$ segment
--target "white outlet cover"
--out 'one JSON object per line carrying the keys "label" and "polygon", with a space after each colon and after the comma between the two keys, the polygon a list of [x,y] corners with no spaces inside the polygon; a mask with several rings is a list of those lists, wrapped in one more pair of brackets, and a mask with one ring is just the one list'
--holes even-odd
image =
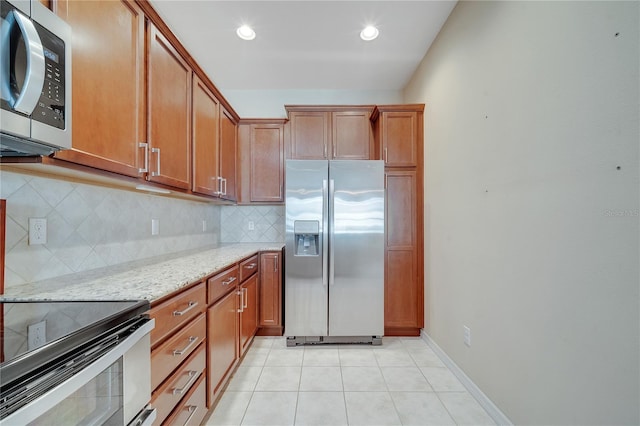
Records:
{"label": "white outlet cover", "polygon": [[29,218],[29,231],[28,244],[30,245],[47,244],[47,218]]}
{"label": "white outlet cover", "polygon": [[254,230],[255,228],[254,222],[252,221],[248,221],[248,230]]}
{"label": "white outlet cover", "polygon": [[204,220],[202,222],[202,232],[206,232],[207,230],[207,222],[208,221]]}
{"label": "white outlet cover", "polygon": [[471,346],[471,335],[470,328],[466,326],[463,326],[464,334],[464,344],[469,347]]}
{"label": "white outlet cover", "polygon": [[158,235],[159,233],[159,220],[157,219],[152,219],[151,224],[151,234],[154,235]]}

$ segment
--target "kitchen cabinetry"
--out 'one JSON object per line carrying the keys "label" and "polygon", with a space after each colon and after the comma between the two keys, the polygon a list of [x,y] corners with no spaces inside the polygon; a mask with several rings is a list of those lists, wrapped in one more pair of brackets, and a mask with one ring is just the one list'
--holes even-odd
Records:
{"label": "kitchen cabinetry", "polygon": [[145,97],[144,16],[138,5],[129,0],[103,2],[81,1],[57,1],[55,11],[71,26],[73,35],[72,78],[73,91],[72,133],[73,149],[56,152],[55,158],[138,178],[143,163],[144,151],[138,144],[146,140]]}
{"label": "kitchen cabinetry", "polygon": [[285,200],[283,196],[284,174],[284,130],[285,120],[257,119],[253,120],[240,120],[238,135],[239,143],[239,162],[240,190],[238,202],[243,204],[250,203],[281,203]]}
{"label": "kitchen cabinetry", "polygon": [[385,161],[385,186],[386,190],[385,211],[385,335],[418,335],[424,324],[424,303],[423,230],[422,139],[423,113],[424,105],[392,105],[378,106],[374,112],[376,149],[377,155]]}
{"label": "kitchen cabinetry", "polygon": [[239,315],[239,329],[240,333],[239,344],[239,355],[242,356],[248,348],[254,337],[258,326],[258,289],[259,287],[257,274],[253,276],[240,285],[239,290],[240,300]]}
{"label": "kitchen cabinetry", "polygon": [[208,367],[209,375],[207,397],[207,405],[211,406],[229,378],[238,359],[239,337],[238,327],[239,320],[238,316],[239,298],[237,293],[238,267],[235,266],[207,280],[210,306],[207,311],[208,331],[207,341],[208,347]]}
{"label": "kitchen cabinetry", "polygon": [[148,139],[149,147],[147,180],[183,189],[190,189],[191,137],[191,90],[192,72],[189,66],[166,38],[151,23],[147,33],[148,55]]}
{"label": "kitchen cabinetry", "polygon": [[219,196],[223,199],[232,201],[236,201],[236,172],[237,150],[237,121],[230,112],[221,106],[220,113],[220,163],[221,190]]}
{"label": "kitchen cabinetry", "polygon": [[290,145],[288,158],[297,159],[346,159],[350,160],[365,159],[371,159],[373,152],[373,136],[370,119],[373,110],[373,106],[285,106],[289,116]]}
{"label": "kitchen cabinetry", "polygon": [[206,382],[204,377],[200,377],[185,397],[183,402],[173,413],[171,417],[167,419],[166,425],[200,425],[207,412],[206,397]]}
{"label": "kitchen cabinetry", "polygon": [[283,334],[282,303],[282,252],[262,252],[260,255],[260,281],[259,326],[258,335],[265,335],[280,336]]}
{"label": "kitchen cabinetry", "polygon": [[218,161],[219,139],[219,119],[220,103],[214,95],[198,77],[194,75],[193,80],[193,163],[193,178],[192,191],[201,194],[214,196],[218,195],[219,187],[218,171],[219,167]]}
{"label": "kitchen cabinetry", "polygon": [[204,343],[206,336],[206,318],[204,313],[206,306],[206,288],[204,283],[200,283],[165,300],[153,304],[149,315],[155,319],[156,325],[151,334],[152,405],[158,408],[157,418],[154,424],[160,424],[177,409],[183,398],[195,384],[196,381],[206,376],[206,347]]}

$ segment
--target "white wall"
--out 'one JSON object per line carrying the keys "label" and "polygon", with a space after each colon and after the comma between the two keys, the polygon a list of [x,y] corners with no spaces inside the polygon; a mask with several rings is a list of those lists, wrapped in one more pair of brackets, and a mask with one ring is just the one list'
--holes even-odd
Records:
{"label": "white wall", "polygon": [[[425,102],[425,195],[426,331],[515,424],[639,424],[639,210],[639,2],[487,2],[459,2],[404,92],[404,102]],[[472,347],[463,346],[463,324],[471,327]]]}
{"label": "white wall", "polygon": [[244,118],[286,118],[285,105],[323,105],[330,104],[353,105],[382,104],[393,104],[402,103],[402,91],[396,90],[367,91],[363,90],[224,90],[224,95],[239,115]]}

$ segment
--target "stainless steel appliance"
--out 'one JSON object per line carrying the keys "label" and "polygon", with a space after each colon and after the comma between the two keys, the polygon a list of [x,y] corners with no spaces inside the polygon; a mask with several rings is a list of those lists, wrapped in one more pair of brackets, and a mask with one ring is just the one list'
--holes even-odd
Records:
{"label": "stainless steel appliance", "polygon": [[286,216],[285,331],[288,346],[309,343],[330,343],[347,342],[380,344],[384,329],[384,161],[359,161],[286,160]]}
{"label": "stainless steel appliance", "polygon": [[70,302],[2,302],[0,314],[1,331],[0,398],[0,425],[150,425],[155,418],[155,411],[148,406],[151,397],[150,354],[150,332],[155,322],[147,316],[149,301],[124,301],[108,302],[74,301]]}
{"label": "stainless steel appliance", "polygon": [[0,156],[48,155],[58,150],[71,147],[71,32],[70,26],[36,0],[0,0],[0,85],[1,89],[0,112]]}

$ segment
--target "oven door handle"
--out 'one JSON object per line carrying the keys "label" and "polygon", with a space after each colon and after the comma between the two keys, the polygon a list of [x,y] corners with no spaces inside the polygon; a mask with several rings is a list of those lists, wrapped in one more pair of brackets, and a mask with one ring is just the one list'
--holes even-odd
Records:
{"label": "oven door handle", "polygon": [[33,401],[25,405],[3,420],[10,424],[27,424],[33,421],[61,402],[79,389],[119,359],[137,343],[152,331],[155,324],[155,319],[150,319],[111,350],[90,364],[68,379],[43,394]]}

